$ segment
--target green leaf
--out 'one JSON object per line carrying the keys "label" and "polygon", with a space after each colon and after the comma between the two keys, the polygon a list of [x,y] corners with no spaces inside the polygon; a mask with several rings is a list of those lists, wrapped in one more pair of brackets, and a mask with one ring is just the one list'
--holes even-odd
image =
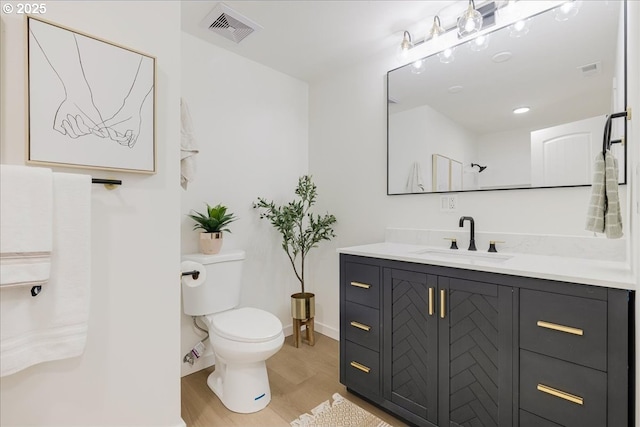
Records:
{"label": "green leaf", "polygon": [[201,229],[207,232],[231,232],[226,226],[237,219],[233,213],[227,214],[227,207],[220,204],[212,207],[206,202],[206,214],[198,212],[186,215],[196,222],[193,229]]}
{"label": "green leaf", "polygon": [[[268,220],[271,224],[282,236],[282,247],[290,260],[295,274],[301,284],[302,292],[304,292],[304,266],[305,258],[309,250],[317,245],[320,241],[329,240],[336,236],[332,227],[336,222],[335,216],[328,214],[323,216],[315,215],[310,212],[311,207],[315,204],[317,195],[317,188],[308,174],[299,178],[297,187],[294,192],[297,198],[290,202],[279,206],[272,201],[267,201],[259,196],[252,208],[260,210],[260,218]],[[298,257],[300,258],[298,266]]]}

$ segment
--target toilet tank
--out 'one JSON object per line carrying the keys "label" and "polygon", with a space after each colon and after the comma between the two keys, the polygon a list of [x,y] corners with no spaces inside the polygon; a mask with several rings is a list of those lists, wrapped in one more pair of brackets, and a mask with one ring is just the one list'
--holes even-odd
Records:
{"label": "toilet tank", "polygon": [[241,250],[232,250],[213,255],[208,255],[199,253],[183,255],[183,261],[193,261],[203,265],[206,272],[206,279],[202,281],[182,281],[183,308],[185,314],[195,316],[213,314],[232,309],[238,306],[240,297],[243,259],[245,259],[245,252]]}

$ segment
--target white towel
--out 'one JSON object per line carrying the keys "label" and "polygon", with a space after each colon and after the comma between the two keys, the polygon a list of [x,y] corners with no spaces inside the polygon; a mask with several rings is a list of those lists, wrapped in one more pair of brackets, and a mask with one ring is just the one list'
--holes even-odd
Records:
{"label": "white towel", "polygon": [[194,181],[196,170],[195,155],[199,153],[193,133],[193,129],[191,117],[186,101],[181,98],[181,185],[186,191],[188,183]]}
{"label": "white towel", "polygon": [[52,173],[51,169],[13,165],[0,165],[0,287],[19,286],[42,286],[49,280],[52,243]]}
{"label": "white towel", "polygon": [[585,229],[591,231],[598,233],[605,233],[608,238],[618,238],[622,237],[622,222],[619,202],[618,189],[618,172],[617,159],[607,150],[605,155],[598,153],[595,160],[592,187],[592,191],[587,214],[587,219]]}
{"label": "white towel", "polygon": [[91,219],[91,180],[88,175],[53,173],[53,242],[50,280],[37,297],[32,297],[21,288],[3,289],[0,301],[0,376],[6,376],[38,363],[78,356],[83,353],[86,341],[89,309],[91,249],[90,241]]}
{"label": "white towel", "polygon": [[418,162],[414,162],[411,167],[409,175],[407,181],[406,186],[406,190],[412,193],[424,192],[424,186],[422,178],[422,174],[420,165]]}

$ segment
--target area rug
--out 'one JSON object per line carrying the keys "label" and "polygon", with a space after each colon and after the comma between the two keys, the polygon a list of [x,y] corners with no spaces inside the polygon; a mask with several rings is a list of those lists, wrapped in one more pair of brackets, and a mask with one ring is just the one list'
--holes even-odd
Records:
{"label": "area rug", "polygon": [[331,403],[327,400],[311,410],[311,414],[303,414],[297,419],[291,422],[291,427],[393,427],[387,423],[353,403],[347,400],[336,392],[332,397],[334,401]]}

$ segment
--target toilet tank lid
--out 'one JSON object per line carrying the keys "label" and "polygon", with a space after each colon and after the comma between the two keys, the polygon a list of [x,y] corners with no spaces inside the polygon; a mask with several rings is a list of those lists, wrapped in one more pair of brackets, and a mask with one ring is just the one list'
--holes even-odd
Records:
{"label": "toilet tank lid", "polygon": [[204,265],[216,263],[232,261],[236,261],[245,259],[245,252],[242,250],[229,250],[227,251],[222,251],[218,254],[210,255],[200,253],[190,254],[186,254],[182,256],[182,260],[194,261]]}

